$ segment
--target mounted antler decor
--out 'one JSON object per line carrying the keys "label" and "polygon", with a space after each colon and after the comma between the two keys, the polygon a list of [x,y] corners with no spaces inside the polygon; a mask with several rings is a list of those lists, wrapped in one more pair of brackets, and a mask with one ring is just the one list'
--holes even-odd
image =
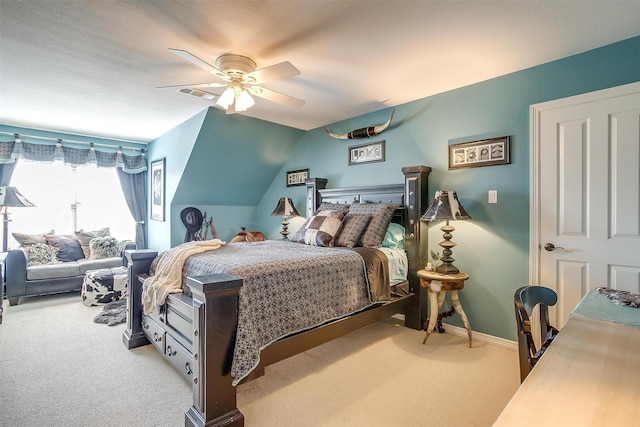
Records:
{"label": "mounted antler decor", "polygon": [[387,122],[381,125],[362,128],[354,130],[344,134],[335,134],[324,128],[326,133],[333,138],[342,140],[353,139],[360,139],[378,135],[388,128],[391,123],[395,111],[394,107]]}

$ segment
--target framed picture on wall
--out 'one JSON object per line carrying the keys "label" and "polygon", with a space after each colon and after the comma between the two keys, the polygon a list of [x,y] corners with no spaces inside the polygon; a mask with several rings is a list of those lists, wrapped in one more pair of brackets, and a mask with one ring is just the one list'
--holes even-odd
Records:
{"label": "framed picture on wall", "polygon": [[352,165],[376,162],[381,162],[385,161],[385,140],[348,147],[348,165]]}
{"label": "framed picture on wall", "polygon": [[449,145],[449,170],[456,169],[497,165],[507,164],[510,163],[509,149],[510,136],[503,136],[501,137]]}
{"label": "framed picture on wall", "polygon": [[158,159],[151,162],[151,174],[150,172],[151,180],[151,219],[159,221],[165,221],[165,158],[161,159]]}
{"label": "framed picture on wall", "polygon": [[309,169],[299,169],[301,170],[287,171],[286,174],[286,186],[288,187],[293,186],[304,185],[307,178],[309,178]]}

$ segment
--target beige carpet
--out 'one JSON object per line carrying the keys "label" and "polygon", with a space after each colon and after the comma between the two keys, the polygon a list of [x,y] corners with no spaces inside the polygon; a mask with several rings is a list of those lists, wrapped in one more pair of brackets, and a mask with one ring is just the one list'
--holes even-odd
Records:
{"label": "beige carpet", "polygon": [[[516,352],[479,342],[469,349],[466,338],[446,333],[432,335],[427,345],[422,345],[423,332],[404,328],[399,320],[391,319],[376,324],[267,368],[265,376],[238,387],[238,406],[249,426],[490,426],[519,386]],[[185,412],[191,404],[191,388],[170,367],[151,346],[126,351],[121,336],[125,325],[109,326],[93,323],[92,319],[102,308],[84,307],[78,294],[24,299],[19,306],[9,307],[6,300],[4,321],[0,328],[0,426],[183,426]]]}

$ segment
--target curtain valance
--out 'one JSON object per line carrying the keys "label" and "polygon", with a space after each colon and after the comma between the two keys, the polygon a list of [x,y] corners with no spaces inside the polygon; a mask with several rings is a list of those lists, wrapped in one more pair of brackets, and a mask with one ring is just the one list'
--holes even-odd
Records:
{"label": "curtain valance", "polygon": [[14,163],[20,157],[28,160],[49,162],[60,161],[70,165],[78,165],[95,164],[99,167],[113,167],[121,170],[126,173],[135,174],[148,170],[144,153],[133,155],[125,155],[120,148],[117,152],[98,151],[92,144],[89,148],[76,148],[63,146],[60,141],[54,145],[50,144],[41,144],[18,141],[0,142],[0,164]]}

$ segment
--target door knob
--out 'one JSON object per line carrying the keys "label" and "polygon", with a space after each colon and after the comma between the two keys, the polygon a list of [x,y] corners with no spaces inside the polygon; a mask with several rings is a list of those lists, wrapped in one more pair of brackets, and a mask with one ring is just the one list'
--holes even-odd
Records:
{"label": "door knob", "polygon": [[547,251],[552,251],[556,249],[565,249],[562,247],[558,247],[556,246],[552,243],[549,242],[544,244],[544,249]]}

